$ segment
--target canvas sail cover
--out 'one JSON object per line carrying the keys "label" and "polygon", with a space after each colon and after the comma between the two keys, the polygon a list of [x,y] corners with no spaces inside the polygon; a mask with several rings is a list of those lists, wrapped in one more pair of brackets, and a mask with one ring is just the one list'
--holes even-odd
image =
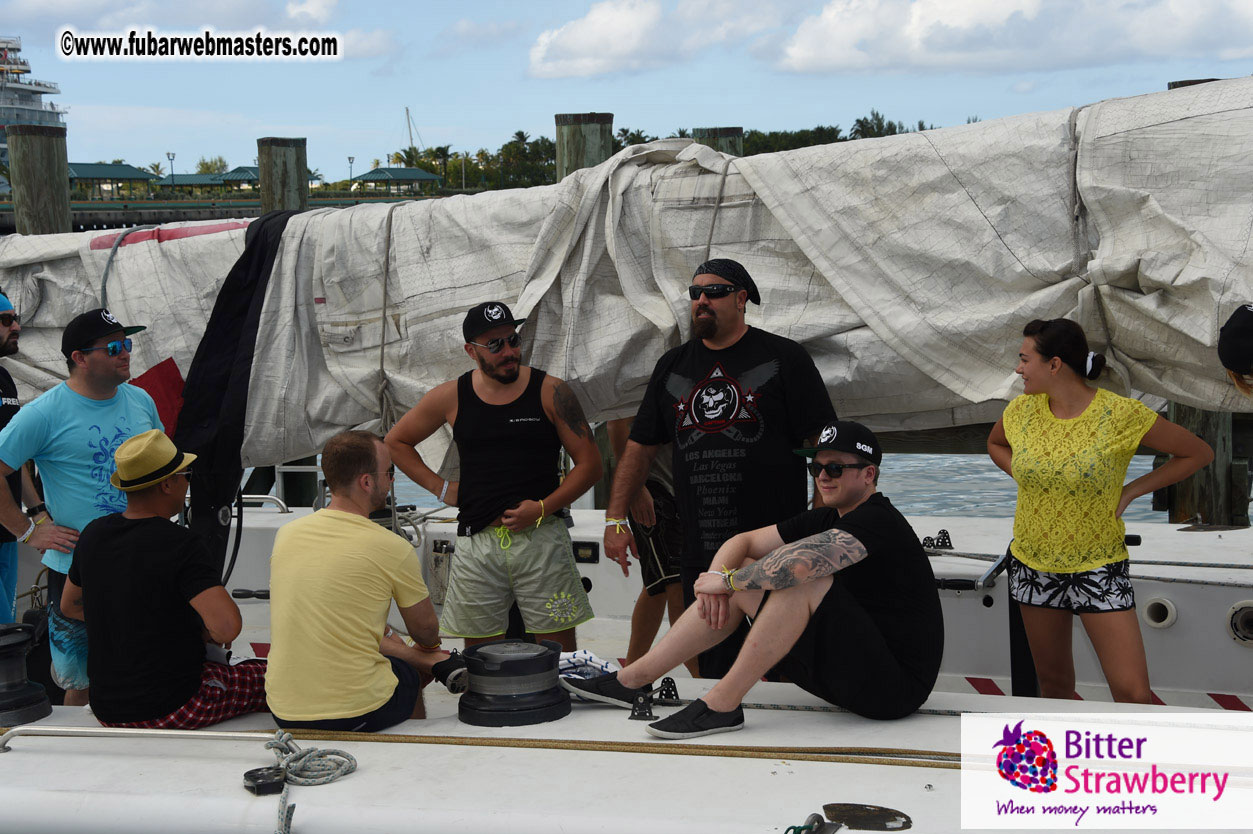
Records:
{"label": "canvas sail cover", "polygon": [[[432,387],[471,368],[459,330],[465,309],[487,299],[506,300],[521,317],[529,362],[569,381],[593,421],[632,414],[658,357],[688,335],[687,287],[695,265],[708,257],[731,257],[745,264],[761,290],[762,306],[749,306],[749,324],[795,339],[810,350],[840,414],[882,429],[922,429],[991,421],[1019,389],[1013,370],[1022,327],[1030,318],[1075,317],[1111,362],[1106,385],[1216,410],[1249,409],[1226,381],[1214,351],[1218,328],[1236,305],[1253,297],[1249,246],[1253,214],[1253,79],[1236,80],[951,128],[736,159],[681,139],[629,147],[598,167],[577,171],[557,185],[423,201],[313,210],[291,217],[279,240],[257,327],[243,432],[243,465],[273,464],[312,453],[342,427],[377,427],[387,406],[402,413]],[[171,357],[186,374],[225,276],[244,249],[244,222],[173,224],[127,236],[113,256],[106,287],[108,305],[121,320],[151,326],[136,340],[135,373]],[[6,360],[26,399],[64,377],[58,329],[76,313],[96,305],[116,231],[0,239],[0,282],[25,318],[21,353]],[[427,459],[451,471],[446,432],[420,447]]]}

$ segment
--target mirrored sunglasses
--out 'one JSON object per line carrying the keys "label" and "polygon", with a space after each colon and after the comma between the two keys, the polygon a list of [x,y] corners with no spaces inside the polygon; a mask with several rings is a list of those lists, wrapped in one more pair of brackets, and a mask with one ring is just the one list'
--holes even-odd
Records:
{"label": "mirrored sunglasses", "polygon": [[491,354],[497,354],[503,349],[506,344],[512,348],[516,348],[520,346],[521,339],[519,334],[513,333],[507,337],[490,339],[486,344],[473,342],[469,344],[487,348]]}
{"label": "mirrored sunglasses", "polygon": [[824,470],[830,478],[837,479],[841,477],[846,469],[862,469],[874,464],[820,463],[815,461],[811,461],[807,464],[807,468],[812,477],[817,478]]}
{"label": "mirrored sunglasses", "polygon": [[740,287],[730,284],[696,285],[694,284],[689,286],[688,290],[689,298],[693,301],[698,300],[702,293],[708,297],[714,299],[719,299],[735,293],[741,290]]}
{"label": "mirrored sunglasses", "polygon": [[110,341],[106,345],[102,346],[80,349],[83,353],[100,350],[106,350],[108,357],[116,357],[124,350],[128,352],[132,351],[133,342],[129,337],[121,340]]}

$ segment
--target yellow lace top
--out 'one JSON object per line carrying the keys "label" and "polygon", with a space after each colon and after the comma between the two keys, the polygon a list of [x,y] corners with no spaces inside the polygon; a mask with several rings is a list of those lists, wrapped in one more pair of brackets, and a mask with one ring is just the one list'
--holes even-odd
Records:
{"label": "yellow lace top", "polygon": [[1060,420],[1049,410],[1047,394],[1020,395],[1007,406],[1003,415],[1004,430],[1012,451],[1012,474],[1018,485],[1012,554],[1033,569],[1057,573],[1088,571],[1129,557],[1124,543],[1125,525],[1115,514],[1131,456],[1158,416],[1139,401],[1098,389],[1093,401],[1078,418]]}

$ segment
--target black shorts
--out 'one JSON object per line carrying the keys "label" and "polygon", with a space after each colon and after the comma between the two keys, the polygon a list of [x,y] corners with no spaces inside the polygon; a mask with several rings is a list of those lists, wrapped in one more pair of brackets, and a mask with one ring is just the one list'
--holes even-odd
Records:
{"label": "black shorts", "polygon": [[274,720],[282,729],[315,729],[354,732],[376,732],[390,727],[410,718],[421,692],[420,674],[405,662],[393,657],[388,657],[398,681],[396,688],[388,701],[373,711],[356,717],[301,721],[290,721],[275,715]]}
{"label": "black shorts", "polygon": [[628,517],[636,542],[644,588],[650,596],[657,596],[665,592],[666,587],[680,581],[680,556],[682,548],[682,535],[675,499],[663,485],[651,479],[645,484],[653,498],[656,520],[654,525],[648,526],[639,523],[628,512]]}
{"label": "black shorts", "polygon": [[[878,626],[858,600],[850,593],[836,575],[832,585],[797,642],[773,669],[808,692],[828,702],[862,716],[874,719],[897,719],[913,713],[929,696],[936,680],[932,673],[929,681],[901,664],[884,638]],[[770,592],[765,592],[762,607],[768,602]],[[935,667],[938,672],[939,658],[935,658]]]}

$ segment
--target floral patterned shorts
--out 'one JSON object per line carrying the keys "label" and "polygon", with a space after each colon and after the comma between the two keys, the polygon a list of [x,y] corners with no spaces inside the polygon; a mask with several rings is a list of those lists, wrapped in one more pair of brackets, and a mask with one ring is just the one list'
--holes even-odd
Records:
{"label": "floral patterned shorts", "polygon": [[1078,614],[1131,610],[1135,607],[1134,593],[1129,573],[1129,559],[1124,559],[1092,570],[1069,573],[1052,573],[1033,569],[1011,555],[1008,570],[1010,596],[1018,603],[1069,611]]}

